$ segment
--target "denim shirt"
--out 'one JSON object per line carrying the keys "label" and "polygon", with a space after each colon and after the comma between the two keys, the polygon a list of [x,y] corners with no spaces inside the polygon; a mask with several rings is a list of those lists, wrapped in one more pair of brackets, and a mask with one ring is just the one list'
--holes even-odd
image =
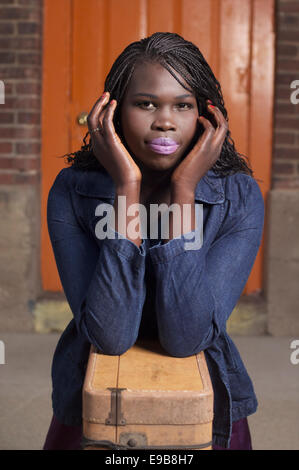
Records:
{"label": "denim shirt", "polygon": [[155,337],[168,354],[177,357],[186,357],[204,350],[214,392],[213,444],[229,448],[232,423],[255,412],[258,405],[252,383],[236,347],[226,331],[226,323],[242,293],[254,263],[261,242],[264,219],[264,202],[258,183],[246,173],[238,173],[228,176],[220,176],[210,169],[196,186],[195,202],[203,208],[203,240],[199,249],[185,250],[186,234],[163,243],[144,237],[139,247],[125,237],[98,239],[95,228],[100,218],[96,214],[96,207],[102,203],[113,205],[115,192],[113,180],[105,170],[82,170],[66,167],[59,172],[48,194],[47,215],[48,229],[60,278],[66,298],[74,317],[61,335],[54,354],[52,366],[52,400],[54,413],[60,421],[68,425],[77,425],[82,423],[82,390],[91,343],[101,352],[110,355],[121,355],[141,337]]}

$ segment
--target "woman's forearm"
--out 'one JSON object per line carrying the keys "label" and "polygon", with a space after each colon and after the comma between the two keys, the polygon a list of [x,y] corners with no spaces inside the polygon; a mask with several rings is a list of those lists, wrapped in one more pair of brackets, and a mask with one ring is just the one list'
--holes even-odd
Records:
{"label": "woman's forearm", "polygon": [[163,239],[162,244],[166,243],[170,240],[174,238],[178,237],[183,234],[193,231],[196,227],[194,191],[185,188],[179,187],[176,185],[171,185],[171,196],[170,205],[175,204],[177,205],[177,209],[174,216],[172,209],[169,213],[169,239]]}
{"label": "woman's forearm", "polygon": [[[129,207],[133,204],[139,204],[140,198],[140,183],[136,182],[137,183],[131,183],[125,186],[119,187],[116,188],[115,199],[113,209],[114,207],[115,223],[115,231],[126,237],[129,240],[134,243],[139,247],[141,245],[142,241],[141,237],[138,234],[138,225],[137,225],[136,234],[132,227],[133,226],[129,227],[130,222],[137,219],[139,222],[139,229],[140,227],[140,218],[138,208],[133,215],[128,215],[128,211]],[[123,198],[119,199],[120,195]]]}

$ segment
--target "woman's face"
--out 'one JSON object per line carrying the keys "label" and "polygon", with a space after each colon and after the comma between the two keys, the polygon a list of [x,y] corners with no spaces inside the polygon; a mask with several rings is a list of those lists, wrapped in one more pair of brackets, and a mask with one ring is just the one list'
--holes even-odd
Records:
{"label": "woman's face", "polygon": [[[190,145],[196,134],[199,126],[198,121],[198,109],[195,95],[183,88],[177,80],[162,66],[156,63],[146,63],[136,67],[123,100],[120,113],[122,132],[129,150],[132,156],[141,169],[148,169],[161,171],[174,169],[187,153],[191,150]],[[190,89],[185,80],[174,71],[180,80]],[[162,138],[161,140],[151,141]]]}

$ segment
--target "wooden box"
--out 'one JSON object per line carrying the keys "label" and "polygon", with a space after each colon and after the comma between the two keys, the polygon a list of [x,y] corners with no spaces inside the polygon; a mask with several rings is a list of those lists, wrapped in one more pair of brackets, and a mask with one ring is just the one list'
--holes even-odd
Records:
{"label": "wooden box", "polygon": [[213,390],[205,359],[204,352],[185,358],[178,358],[167,355],[157,343],[139,342],[121,356],[112,356],[100,354],[92,345],[83,390],[83,434],[82,449],[92,449],[211,449],[213,410]]}

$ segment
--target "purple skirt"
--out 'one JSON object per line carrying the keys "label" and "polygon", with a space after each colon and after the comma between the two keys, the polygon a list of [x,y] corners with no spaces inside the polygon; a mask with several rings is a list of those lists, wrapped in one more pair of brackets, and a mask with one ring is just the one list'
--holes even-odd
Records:
{"label": "purple skirt", "polygon": [[[54,415],[53,416],[43,449],[44,450],[80,450],[80,446],[82,437],[82,426],[70,426],[60,423]],[[233,423],[231,441],[229,449],[225,449],[214,445],[212,450],[252,450],[251,439],[247,418],[245,418]]]}

